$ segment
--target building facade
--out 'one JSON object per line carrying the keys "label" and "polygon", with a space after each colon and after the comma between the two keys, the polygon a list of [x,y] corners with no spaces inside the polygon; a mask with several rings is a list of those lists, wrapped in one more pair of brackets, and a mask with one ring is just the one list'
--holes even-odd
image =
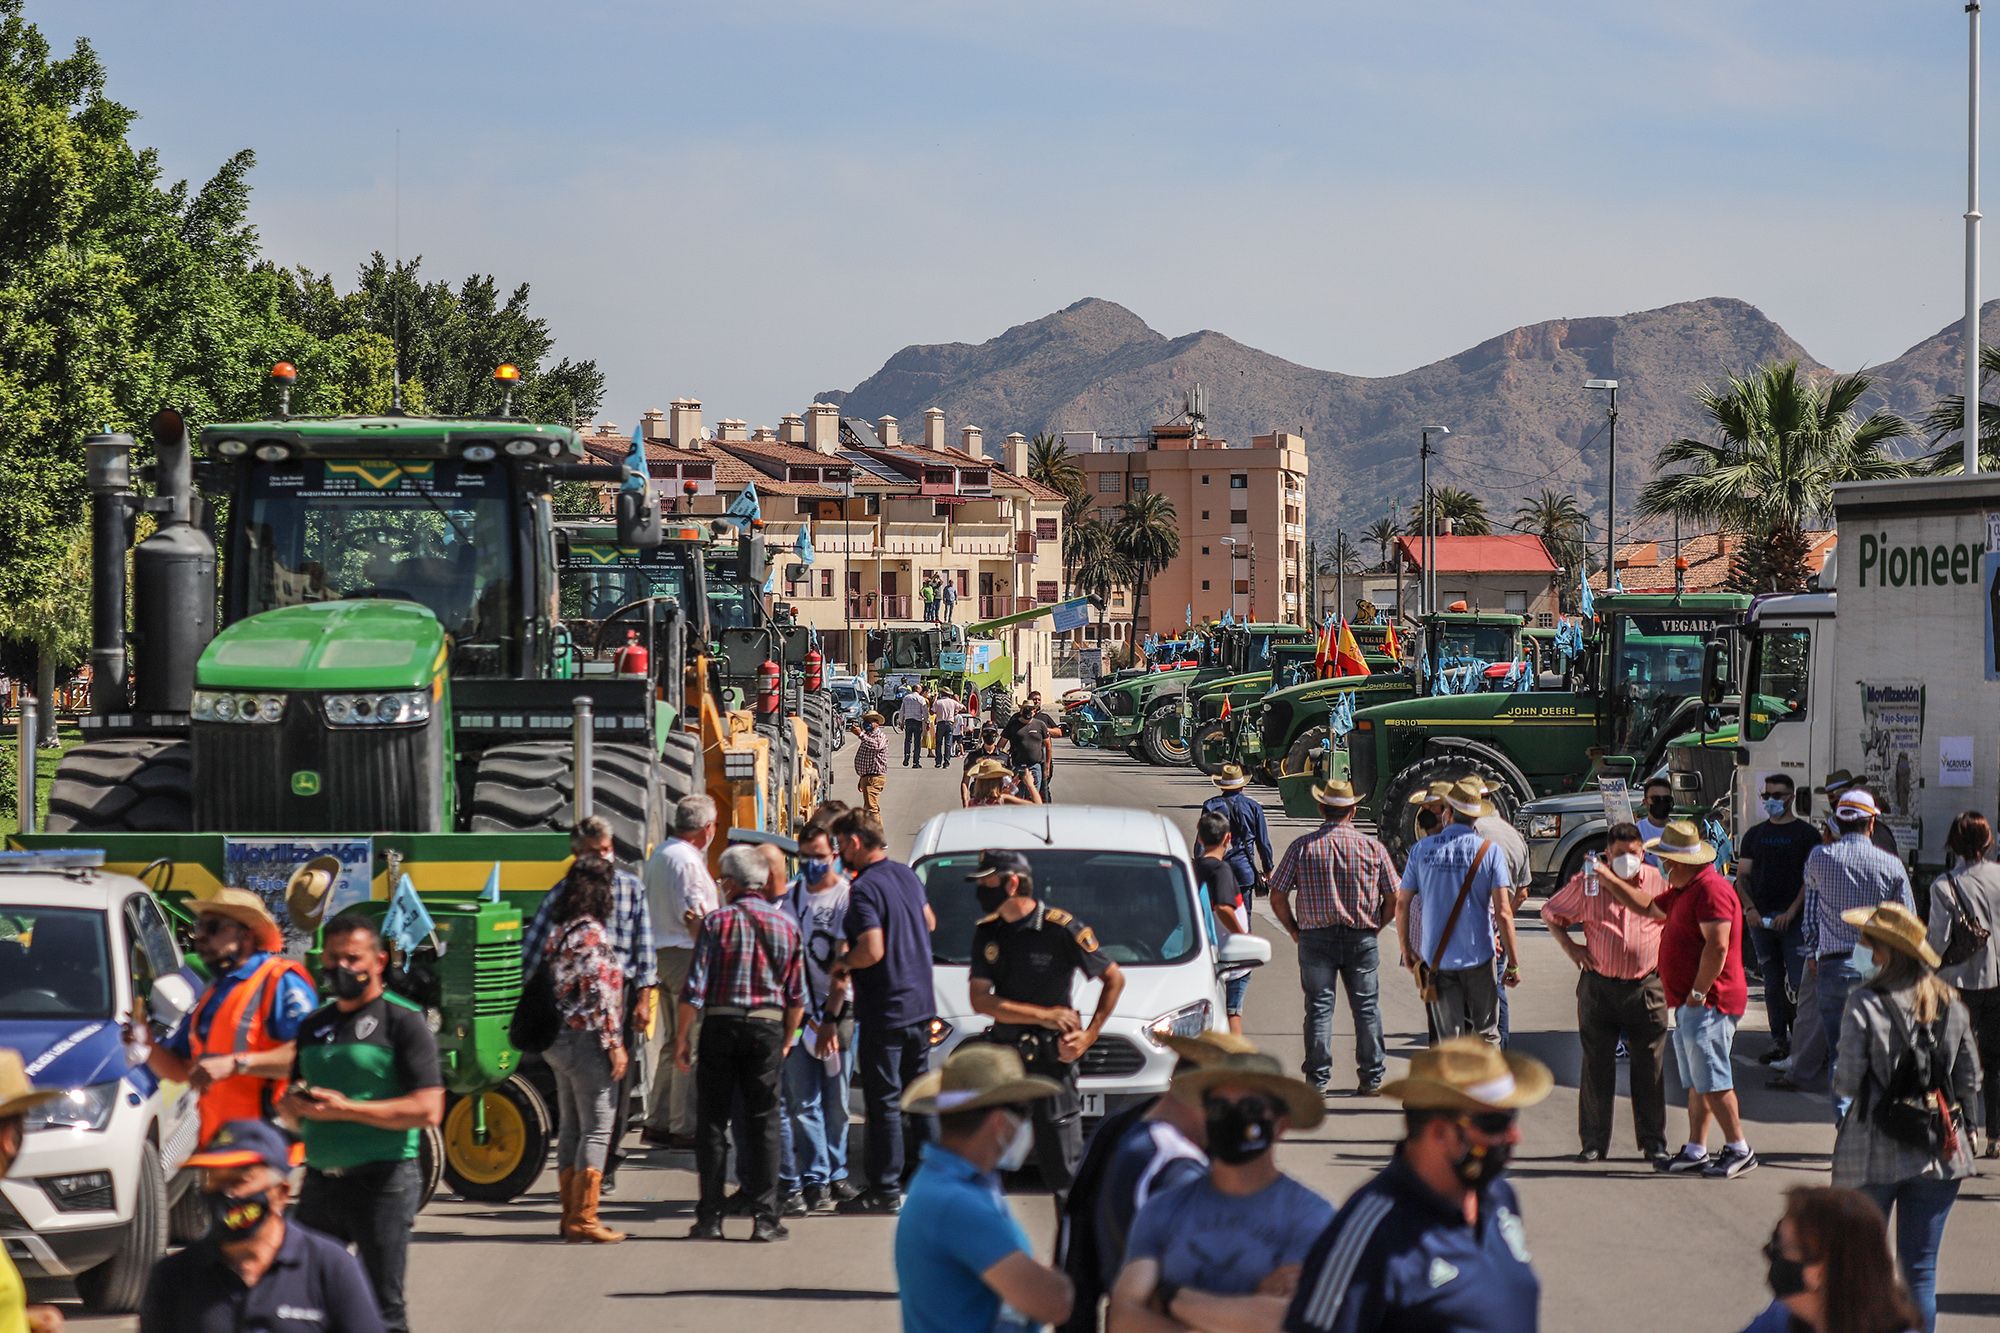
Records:
{"label": "building facade", "polygon": [[[1435,552],[1438,610],[1463,601],[1469,611],[1522,615],[1530,627],[1552,627],[1557,610],[1559,568],[1539,536],[1528,534],[1470,536],[1439,534],[1431,540]],[[1423,567],[1421,539],[1409,535],[1396,540],[1397,571],[1393,579],[1384,575],[1363,575],[1364,592],[1378,607],[1395,608],[1413,616],[1420,608]]]}

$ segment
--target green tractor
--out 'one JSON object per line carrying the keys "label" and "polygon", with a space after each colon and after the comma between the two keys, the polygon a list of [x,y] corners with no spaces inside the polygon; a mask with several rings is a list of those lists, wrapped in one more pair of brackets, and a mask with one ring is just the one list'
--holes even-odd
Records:
{"label": "green tractor", "polygon": [[[1023,626],[1054,616],[1062,604],[1050,603],[967,625],[937,624],[887,629],[880,634],[881,651],[874,656],[878,687],[893,693],[929,686],[949,690],[965,700],[971,690],[977,690],[982,714],[998,717],[1012,710],[1012,688],[1017,682],[1014,663],[997,636],[1001,630]],[[1099,606],[1095,598],[1083,600],[1082,606]]]}
{"label": "green tractor", "polygon": [[1416,837],[1415,812],[1408,798],[1437,780],[1479,775],[1492,786],[1503,816],[1534,797],[1579,790],[1600,775],[1639,778],[1658,767],[1671,740],[1700,728],[1703,655],[1710,640],[1724,639],[1741,617],[1749,598],[1732,594],[1646,595],[1613,593],[1596,598],[1597,631],[1559,689],[1525,691],[1498,689],[1409,699],[1357,710],[1345,752],[1347,772],[1392,851],[1402,856]]}
{"label": "green tractor", "polygon": [[[1258,779],[1271,780],[1263,762],[1262,735],[1255,722],[1261,702],[1270,694],[1313,682],[1317,643],[1310,639],[1290,642],[1274,649],[1272,669],[1214,680],[1188,692],[1187,724],[1191,732],[1189,761],[1206,775],[1214,776],[1227,764],[1237,764]],[[1351,627],[1371,673],[1384,673],[1396,671],[1401,665],[1383,651],[1388,632],[1387,626],[1359,625]]]}
{"label": "green tractor", "polygon": [[1284,623],[1249,623],[1211,626],[1196,643],[1193,666],[1176,666],[1101,687],[1093,694],[1093,715],[1104,719],[1097,729],[1096,744],[1101,748],[1125,748],[1133,757],[1162,766],[1180,766],[1190,762],[1192,726],[1186,711],[1188,694],[1224,678],[1270,673],[1273,661],[1283,661],[1289,645],[1312,645],[1315,633],[1308,627]]}

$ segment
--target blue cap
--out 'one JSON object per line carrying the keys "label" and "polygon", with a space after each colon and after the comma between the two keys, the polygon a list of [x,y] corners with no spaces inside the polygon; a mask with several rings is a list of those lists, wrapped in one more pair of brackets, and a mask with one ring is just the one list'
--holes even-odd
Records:
{"label": "blue cap", "polygon": [[262,1164],[285,1173],[303,1159],[303,1144],[296,1143],[277,1127],[265,1121],[254,1119],[241,1119],[225,1123],[201,1150],[187,1159],[187,1166],[228,1169]]}

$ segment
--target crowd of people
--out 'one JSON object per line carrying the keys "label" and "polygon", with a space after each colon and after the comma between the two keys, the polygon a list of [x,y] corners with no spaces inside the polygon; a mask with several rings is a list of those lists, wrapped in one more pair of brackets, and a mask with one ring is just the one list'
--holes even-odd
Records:
{"label": "crowd of people", "polygon": [[[947,769],[955,759],[961,760],[960,801],[962,806],[1052,803],[1056,752],[1052,741],[1067,734],[1060,721],[1046,709],[1041,691],[1032,691],[1010,708],[998,701],[983,715],[978,690],[968,685],[963,700],[952,686],[928,683],[907,688],[894,705],[896,727],[902,734],[902,767]],[[858,742],[853,761],[862,808],[878,815],[888,770],[887,718],[871,708],[850,729]]]}

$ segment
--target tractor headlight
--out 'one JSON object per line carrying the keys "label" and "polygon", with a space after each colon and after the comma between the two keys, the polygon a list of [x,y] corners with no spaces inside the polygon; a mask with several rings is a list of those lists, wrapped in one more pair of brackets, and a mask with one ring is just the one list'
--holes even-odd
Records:
{"label": "tractor headlight", "polygon": [[466,447],[462,453],[463,460],[472,463],[483,463],[492,461],[496,457],[496,452],[493,446],[486,444],[473,444]]}
{"label": "tractor headlight", "polygon": [[197,690],[192,695],[190,713],[195,721],[223,723],[273,723],[282,720],[287,700],[284,694]]}
{"label": "tractor headlight", "polygon": [[26,1113],[25,1129],[30,1132],[53,1129],[75,1129],[102,1131],[107,1125],[116,1106],[123,1085],[119,1079],[92,1085],[68,1089],[52,1100],[33,1108]]}
{"label": "tractor headlight", "polygon": [[363,694],[330,694],[323,697],[322,706],[327,722],[334,726],[361,726],[427,723],[431,716],[431,693],[427,689]]}

